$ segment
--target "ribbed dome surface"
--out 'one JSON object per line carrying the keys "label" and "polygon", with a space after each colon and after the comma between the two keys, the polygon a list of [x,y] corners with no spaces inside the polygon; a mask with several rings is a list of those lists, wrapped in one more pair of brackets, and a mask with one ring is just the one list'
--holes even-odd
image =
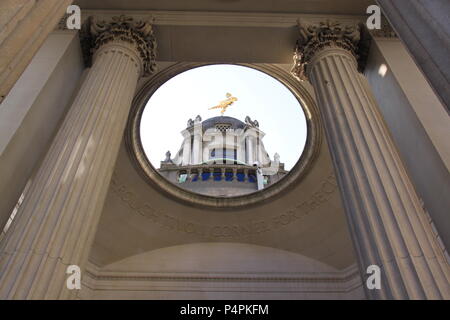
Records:
{"label": "ribbed dome surface", "polygon": [[245,127],[245,123],[235,118],[226,116],[219,116],[211,118],[210,118],[203,121],[202,124],[203,131],[205,131],[211,128],[215,128],[217,124],[218,125],[221,124],[230,125],[230,129],[242,129]]}

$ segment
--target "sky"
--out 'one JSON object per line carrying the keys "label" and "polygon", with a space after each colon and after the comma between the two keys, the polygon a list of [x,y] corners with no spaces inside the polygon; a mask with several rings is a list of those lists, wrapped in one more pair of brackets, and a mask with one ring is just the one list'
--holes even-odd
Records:
{"label": "sky", "polygon": [[144,150],[149,160],[155,168],[160,168],[160,161],[165,160],[165,153],[170,150],[173,158],[180,148],[183,140],[181,133],[186,127],[188,119],[193,119],[199,114],[203,120],[220,115],[220,110],[207,110],[213,106],[218,105],[220,101],[225,100],[227,91],[239,99],[227,109],[224,115],[236,118],[244,122],[247,115],[253,120],[258,120],[260,129],[266,134],[262,141],[272,160],[275,153],[280,154],[280,162],[285,163],[285,169],[290,170],[297,162],[305,146],[307,132],[305,116],[298,101],[288,88],[274,78],[260,71],[248,67],[233,65],[209,65],[188,70],[172,78],[162,85],[150,98],[143,112],[141,123],[141,139]]}

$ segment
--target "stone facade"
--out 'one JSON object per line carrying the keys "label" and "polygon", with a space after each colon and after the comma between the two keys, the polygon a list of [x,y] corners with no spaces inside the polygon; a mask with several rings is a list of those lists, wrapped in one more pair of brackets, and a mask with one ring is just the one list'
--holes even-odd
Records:
{"label": "stone facade", "polygon": [[[436,38],[448,42],[448,34],[435,26],[446,25],[435,1],[407,7],[414,20],[404,18],[398,6],[378,0],[399,37],[384,38],[391,32],[367,35],[365,9],[372,1],[323,1],[311,12],[305,1],[280,1],[281,13],[274,13],[261,2],[253,1],[256,11],[248,12],[238,4],[207,3],[202,11],[188,11],[182,1],[175,1],[176,12],[158,4],[129,0],[130,12],[114,6],[114,2],[78,1],[83,13],[83,31],[53,30],[70,1],[7,1],[2,4],[0,43],[0,186],[3,198],[0,208],[1,223],[8,224],[0,238],[0,299],[163,299],[167,298],[224,299],[450,299],[448,207],[448,134],[447,99],[445,46],[436,46]],[[306,150],[297,167],[270,188],[229,199],[195,194],[179,187],[172,189],[154,172],[145,167],[134,136],[143,101],[164,82],[192,63],[241,63],[265,71],[283,82],[303,104],[309,132]],[[169,154],[162,167],[169,170],[172,165],[189,172],[210,167],[226,177],[227,168],[204,162],[212,151],[191,135],[202,119],[189,120],[182,149],[172,158]],[[233,163],[229,169],[254,169],[252,161],[265,166],[277,160],[245,149],[242,167]],[[71,264],[80,267],[82,289],[72,290],[66,286],[67,268]],[[369,266],[377,265],[381,272],[381,290],[371,290],[366,284]],[[258,123],[249,118],[243,124],[258,133]],[[217,121],[218,130],[227,130],[230,123]],[[419,66],[408,56],[401,40],[409,50]],[[87,64],[81,65],[82,52]],[[205,189],[214,182],[206,180]]]}
{"label": "stone facade", "polygon": [[237,119],[223,116],[211,118],[202,122],[199,115],[195,120],[189,119],[187,128],[182,131],[183,139],[182,146],[172,160],[169,150],[158,171],[161,175],[173,183],[185,189],[202,194],[224,197],[236,196],[254,192],[273,184],[282,178],[287,172],[280,160],[280,156],[276,153],[272,160],[265,148],[262,140],[265,134],[259,128],[258,120],[253,120],[247,115],[245,123]]}

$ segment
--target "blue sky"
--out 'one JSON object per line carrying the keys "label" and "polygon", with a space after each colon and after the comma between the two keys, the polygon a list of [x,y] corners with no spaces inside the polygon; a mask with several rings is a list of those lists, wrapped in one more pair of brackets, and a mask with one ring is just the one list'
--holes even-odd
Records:
{"label": "blue sky", "polygon": [[298,161],[306,141],[306,119],[298,101],[290,91],[276,79],[264,73],[248,67],[233,65],[211,65],[192,69],[175,76],[161,86],[150,98],[143,113],[141,125],[141,137],[144,149],[150,161],[154,167],[159,168],[160,161],[165,159],[165,154],[169,149],[174,156],[182,144],[182,137],[180,132],[186,128],[187,120],[199,115],[204,119],[221,115],[219,110],[207,110],[211,107],[216,105],[225,98],[228,91],[239,100],[228,108],[224,115],[234,117],[243,121],[247,115],[253,120],[258,120],[261,130],[267,135],[262,139],[266,149],[272,159],[276,151],[280,156],[280,161],[285,163],[285,167],[289,170]]}

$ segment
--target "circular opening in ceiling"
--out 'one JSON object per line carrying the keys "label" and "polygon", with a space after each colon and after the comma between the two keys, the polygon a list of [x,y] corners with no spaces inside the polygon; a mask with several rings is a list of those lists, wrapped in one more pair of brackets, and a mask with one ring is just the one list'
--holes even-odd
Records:
{"label": "circular opening in ceiling", "polygon": [[305,152],[313,143],[311,114],[304,104],[301,94],[291,87],[275,78],[274,73],[287,74],[278,70],[269,74],[248,66],[219,64],[189,67],[185,64],[174,68],[178,71],[174,77],[174,70],[163,72],[153,80],[153,84],[142,89],[131,117],[131,142],[135,156],[146,175],[152,182],[171,194],[195,204],[204,204],[216,207],[231,207],[255,202],[269,197],[297,178],[305,167],[307,160],[312,158],[312,151],[305,156]]}

